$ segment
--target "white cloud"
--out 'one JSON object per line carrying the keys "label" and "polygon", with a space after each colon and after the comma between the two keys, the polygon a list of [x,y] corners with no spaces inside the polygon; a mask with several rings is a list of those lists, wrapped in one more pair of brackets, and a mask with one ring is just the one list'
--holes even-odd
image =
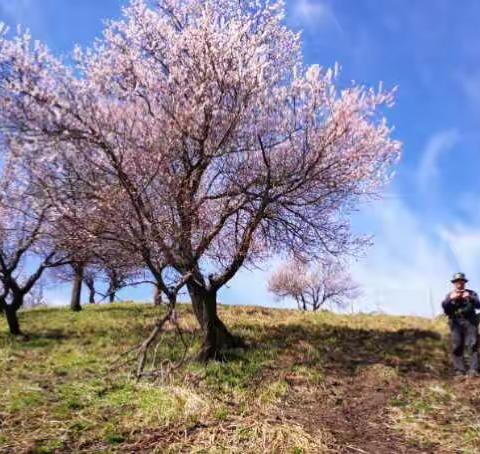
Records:
{"label": "white cloud", "polygon": [[455,256],[461,272],[462,270],[471,276],[475,276],[480,269],[480,230],[471,225],[458,224],[448,227],[443,227],[439,230],[439,234],[442,239],[448,246]]}
{"label": "white cloud", "polygon": [[292,18],[294,22],[298,23],[298,24],[307,28],[313,28],[328,25],[332,25],[340,31],[342,30],[338,20],[330,5],[323,0],[295,0],[293,6]]}
{"label": "white cloud", "polygon": [[378,203],[370,210],[365,210],[364,216],[371,230],[376,230],[374,246],[368,250],[365,257],[352,265],[352,274],[365,291],[358,305],[362,311],[380,310],[390,313],[430,316],[440,312],[440,301],[448,289],[448,278],[456,269],[451,259],[448,244],[439,242],[426,223],[415,214],[400,198],[389,198]]}
{"label": "white cloud", "polygon": [[440,174],[440,160],[444,154],[448,152],[460,142],[460,134],[455,130],[443,130],[431,136],[422,155],[417,174],[417,180],[419,188],[422,192],[426,192],[430,190],[432,184]]}

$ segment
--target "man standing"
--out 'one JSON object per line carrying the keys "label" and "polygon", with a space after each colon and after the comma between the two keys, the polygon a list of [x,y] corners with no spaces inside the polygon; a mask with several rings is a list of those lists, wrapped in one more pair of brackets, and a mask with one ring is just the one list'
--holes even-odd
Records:
{"label": "man standing", "polygon": [[456,273],[453,277],[451,281],[454,286],[453,291],[448,294],[442,304],[443,309],[445,313],[449,318],[449,325],[451,334],[452,348],[452,357],[453,367],[456,375],[464,375],[466,371],[464,360],[464,350],[466,350],[469,358],[469,365],[468,376],[478,376],[478,323],[475,309],[480,309],[480,302],[477,294],[473,291],[465,288],[467,281],[464,273]]}

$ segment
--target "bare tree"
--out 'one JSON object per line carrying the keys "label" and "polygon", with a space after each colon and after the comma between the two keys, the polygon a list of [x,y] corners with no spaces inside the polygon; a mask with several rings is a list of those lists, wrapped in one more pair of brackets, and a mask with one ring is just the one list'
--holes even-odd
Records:
{"label": "bare tree", "polygon": [[351,276],[338,261],[329,260],[310,266],[297,260],[293,260],[283,265],[272,274],[268,284],[269,291],[273,293],[279,299],[291,298],[295,300],[299,309],[306,311],[310,309],[316,311],[323,307],[328,303],[337,306],[342,306],[348,302],[357,298],[360,294],[359,286],[353,281]]}

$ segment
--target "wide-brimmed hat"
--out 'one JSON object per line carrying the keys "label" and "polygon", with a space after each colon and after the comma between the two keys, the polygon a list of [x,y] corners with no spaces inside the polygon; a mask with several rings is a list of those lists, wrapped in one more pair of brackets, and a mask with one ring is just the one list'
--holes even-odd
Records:
{"label": "wide-brimmed hat", "polygon": [[459,281],[469,282],[468,281],[468,279],[467,279],[465,274],[460,272],[459,273],[455,273],[451,281],[453,283]]}

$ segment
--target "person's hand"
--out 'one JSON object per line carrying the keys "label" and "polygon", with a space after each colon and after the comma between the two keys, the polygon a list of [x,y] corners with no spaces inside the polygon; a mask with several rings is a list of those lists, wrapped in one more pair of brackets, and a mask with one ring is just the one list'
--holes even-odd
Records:
{"label": "person's hand", "polygon": [[466,292],[462,292],[462,293],[456,290],[455,290],[451,292],[449,296],[451,300],[455,300],[459,298],[462,298],[464,293],[468,293]]}
{"label": "person's hand", "polygon": [[462,298],[468,299],[469,297],[470,299],[470,293],[468,291],[464,291],[462,294]]}

